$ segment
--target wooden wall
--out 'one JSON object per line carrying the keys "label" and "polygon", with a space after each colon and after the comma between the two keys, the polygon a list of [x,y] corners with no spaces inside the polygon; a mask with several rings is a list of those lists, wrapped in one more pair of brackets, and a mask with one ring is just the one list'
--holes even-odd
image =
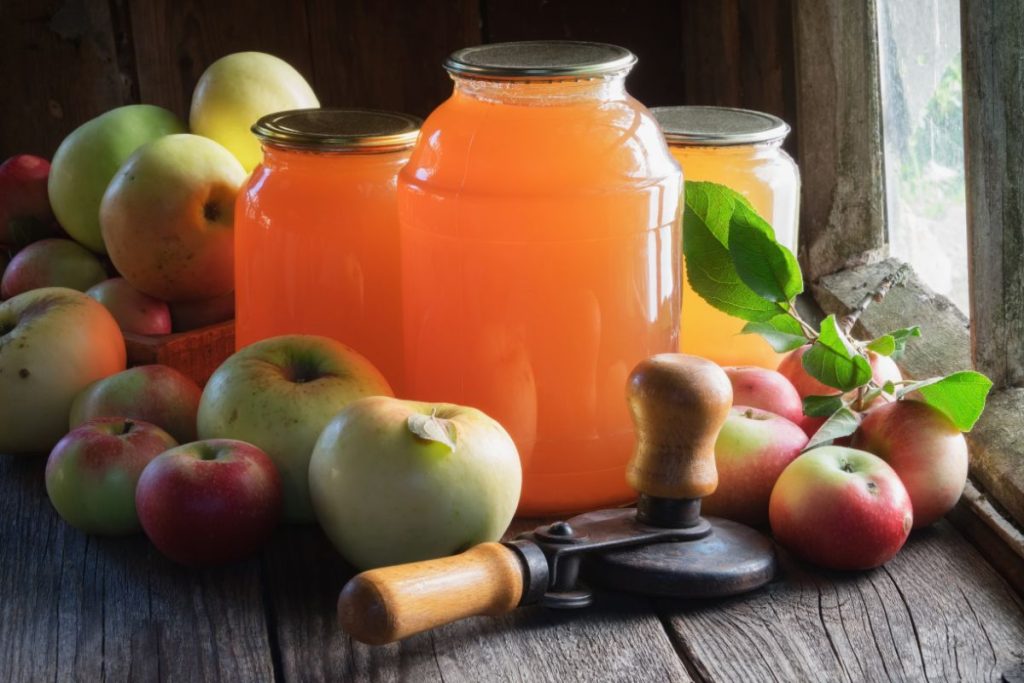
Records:
{"label": "wooden wall", "polygon": [[0,17],[0,159],[22,151],[49,156],[67,133],[89,118],[121,104],[144,102],[165,106],[185,117],[192,88],[206,65],[222,55],[241,50],[262,50],[282,57],[308,77],[324,106],[360,106],[401,110],[424,116],[450,93],[450,83],[440,65],[445,55],[462,46],[496,41],[561,38],[603,41],[624,45],[638,54],[639,62],[628,82],[630,91],[647,105],[714,104],[748,107],[776,113],[795,125],[791,0],[307,0],[303,1],[189,0],[1,0]]}

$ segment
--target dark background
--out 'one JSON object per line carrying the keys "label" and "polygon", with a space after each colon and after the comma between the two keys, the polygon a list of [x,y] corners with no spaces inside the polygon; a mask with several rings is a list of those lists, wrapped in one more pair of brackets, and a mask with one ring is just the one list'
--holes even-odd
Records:
{"label": "dark background", "polygon": [[602,41],[627,46],[640,60],[627,83],[629,91],[648,106],[675,104],[711,104],[746,107],[776,113],[795,126],[791,0],[349,0],[297,0],[293,2],[253,0],[0,0],[0,159],[22,151],[50,157],[64,136],[87,119],[120,105],[138,102],[162,105],[186,118],[192,89],[204,68],[221,55],[243,50],[266,51],[285,59],[309,79],[323,106],[357,106],[398,110],[424,116],[448,95],[452,87],[440,63],[455,48],[486,42],[562,38]]}

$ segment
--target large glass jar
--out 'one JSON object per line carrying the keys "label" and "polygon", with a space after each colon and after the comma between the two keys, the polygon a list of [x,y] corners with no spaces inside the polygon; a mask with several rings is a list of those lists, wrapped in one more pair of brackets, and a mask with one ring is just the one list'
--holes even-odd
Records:
{"label": "large glass jar", "polygon": [[239,348],[261,339],[282,334],[316,334],[335,338],[365,355],[400,393],[404,385],[401,333],[399,233],[395,193],[397,172],[407,161],[421,121],[403,114],[358,110],[299,110],[270,115],[260,120],[253,129],[262,142],[264,157],[239,196],[235,222],[236,344]]}
{"label": "large glass jar", "polygon": [[625,92],[624,80],[636,57],[616,46],[574,42],[536,42],[488,45],[456,51],[444,64],[454,80],[454,94],[431,114],[399,182],[405,340],[409,393],[416,399],[461,403],[479,408],[501,422],[517,443],[525,472],[519,514],[563,513],[626,501],[634,495],[625,483],[625,465],[632,453],[633,434],[625,400],[625,380],[636,363],[650,355],[677,349],[681,245],[678,219],[682,176],[649,112]]}
{"label": "large glass jar", "polygon": [[[655,108],[651,110],[662,127],[671,151],[681,166],[687,181],[709,181],[725,185],[745,196],[757,212],[773,226],[778,241],[797,253],[800,178],[796,164],[781,146],[790,129],[784,121],[773,115],[747,110],[717,107],[680,106]],[[683,352],[708,358],[722,365],[755,365],[774,369],[781,359],[759,335],[740,335],[744,321],[718,311],[693,292],[687,283],[684,289],[682,310],[681,347]]]}

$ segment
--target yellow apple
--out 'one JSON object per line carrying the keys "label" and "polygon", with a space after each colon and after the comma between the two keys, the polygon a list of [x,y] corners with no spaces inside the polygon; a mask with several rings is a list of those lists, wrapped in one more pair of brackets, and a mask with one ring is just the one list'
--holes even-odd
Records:
{"label": "yellow apple", "polygon": [[100,209],[102,231],[111,261],[129,284],[148,295],[170,302],[206,299],[226,294],[233,290],[233,222],[235,198],[247,174],[230,152],[212,140],[195,135],[179,134],[164,137],[142,147],[127,161],[107,188]]}
{"label": "yellow apple", "polygon": [[221,58],[208,67],[199,80],[193,94],[190,112],[190,127],[193,132],[214,139],[232,152],[249,173],[262,158],[260,144],[251,129],[258,119],[268,114],[291,109],[319,108],[319,102],[312,89],[299,72],[284,61],[272,55],[258,52],[239,52]]}

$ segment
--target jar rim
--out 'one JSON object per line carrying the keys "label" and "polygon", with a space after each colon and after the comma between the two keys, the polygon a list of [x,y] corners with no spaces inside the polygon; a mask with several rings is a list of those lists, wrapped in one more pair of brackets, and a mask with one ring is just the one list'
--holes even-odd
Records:
{"label": "jar rim", "polygon": [[296,150],[330,152],[376,152],[409,148],[415,144],[423,120],[405,113],[365,109],[331,109],[314,108],[290,110],[273,113],[260,118],[250,129],[263,143],[278,147]]}
{"label": "jar rim", "polygon": [[444,68],[454,76],[487,80],[537,81],[568,80],[605,76],[628,71],[637,61],[636,56],[626,48],[610,44],[584,41],[553,40],[549,41],[525,41],[487,44],[463,48],[452,53],[444,62]]}
{"label": "jar rim", "polygon": [[667,106],[650,108],[651,112],[657,120],[668,143],[683,146],[733,146],[777,142],[783,141],[790,131],[790,126],[783,120],[775,115],[747,109],[710,106]]}

